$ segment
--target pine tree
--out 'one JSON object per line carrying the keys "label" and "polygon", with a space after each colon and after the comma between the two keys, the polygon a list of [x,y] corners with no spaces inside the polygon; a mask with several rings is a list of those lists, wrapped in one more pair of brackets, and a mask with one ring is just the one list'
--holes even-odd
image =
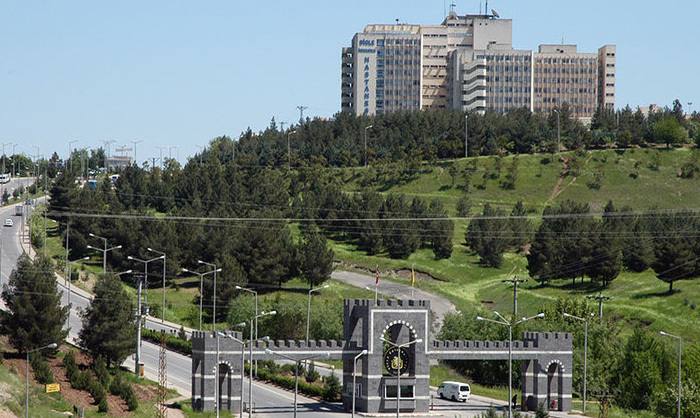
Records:
{"label": "pine tree", "polygon": [[522,201],[518,201],[511,212],[509,222],[509,226],[512,233],[512,237],[509,243],[509,246],[518,249],[522,247],[531,240],[533,231],[533,226],[531,221],[526,218],[527,214],[524,205]]}
{"label": "pine tree", "polygon": [[302,231],[302,240],[300,244],[298,257],[301,274],[305,277],[309,284],[309,289],[321,284],[330,278],[333,268],[334,253],[332,249],[328,247],[326,239],[318,230],[317,226],[313,225]]}
{"label": "pine tree", "polygon": [[485,265],[491,267],[499,267],[502,262],[502,256],[508,246],[510,229],[509,222],[504,211],[499,209],[492,208],[489,204],[486,204],[481,215],[472,220],[467,230],[466,240],[471,249],[477,253],[480,257],[481,262]]}
{"label": "pine tree", "polygon": [[20,352],[54,343],[60,344],[68,334],[68,330],[64,329],[69,313],[69,307],[61,307],[61,297],[53,273],[53,266],[50,259],[42,257],[37,258],[34,262],[25,253],[18,260],[16,269],[11,273],[9,280],[2,293],[2,297],[10,313],[3,317],[2,324],[4,332],[9,336],[10,343]]}
{"label": "pine tree", "polygon": [[99,277],[94,288],[95,296],[88,308],[83,312],[82,319],[83,326],[79,335],[81,345],[91,353],[94,358],[101,357],[111,365],[119,366],[134,349],[135,339],[134,315],[133,306],[121,283],[115,276],[108,274]]}
{"label": "pine tree", "polygon": [[[452,220],[446,219],[442,220],[432,220],[428,229],[432,248],[436,259],[447,259],[451,257],[453,245],[454,224]],[[429,209],[431,218],[447,218],[447,214],[441,201],[437,199],[431,201]]]}
{"label": "pine tree", "polygon": [[679,213],[664,215],[655,220],[653,228],[655,233],[663,234],[665,239],[655,241],[654,254],[655,258],[652,267],[659,279],[669,284],[669,293],[673,293],[673,285],[675,281],[690,279],[699,276],[696,250],[694,238],[688,236],[684,231],[696,228],[697,221],[692,213]]}
{"label": "pine tree", "polygon": [[642,272],[649,268],[654,261],[654,245],[650,236],[650,232],[646,225],[647,223],[644,219],[636,218],[633,226],[629,232],[629,238],[625,240],[623,252],[623,261],[626,268],[635,272]]}
{"label": "pine tree", "polygon": [[605,287],[618,276],[622,268],[622,254],[614,237],[607,236],[599,231],[597,242],[593,247],[591,253],[591,262],[588,266],[587,273],[590,278],[594,281],[600,282]]}

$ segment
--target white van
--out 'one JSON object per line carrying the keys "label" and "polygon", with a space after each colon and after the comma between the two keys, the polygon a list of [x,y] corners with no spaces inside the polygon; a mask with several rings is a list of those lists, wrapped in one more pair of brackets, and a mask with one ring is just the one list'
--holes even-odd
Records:
{"label": "white van", "polygon": [[470,388],[469,384],[465,383],[447,381],[441,383],[437,391],[438,396],[442,399],[450,399],[454,401],[459,401],[466,402],[469,398],[471,394]]}

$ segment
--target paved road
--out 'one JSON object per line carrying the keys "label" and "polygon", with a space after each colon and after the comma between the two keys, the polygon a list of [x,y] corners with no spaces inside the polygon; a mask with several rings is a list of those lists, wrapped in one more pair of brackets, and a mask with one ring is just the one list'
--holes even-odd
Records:
{"label": "paved road", "polygon": [[[431,310],[434,315],[434,320],[435,330],[439,329],[445,314],[456,311],[456,307],[448,299],[407,285],[394,282],[385,281],[381,281],[378,290],[380,294],[393,298],[402,299],[420,299],[429,300],[431,304]],[[368,287],[374,290],[375,282],[375,277],[371,275],[362,273],[343,271],[334,271],[331,277],[334,279],[355,287],[363,288]]]}

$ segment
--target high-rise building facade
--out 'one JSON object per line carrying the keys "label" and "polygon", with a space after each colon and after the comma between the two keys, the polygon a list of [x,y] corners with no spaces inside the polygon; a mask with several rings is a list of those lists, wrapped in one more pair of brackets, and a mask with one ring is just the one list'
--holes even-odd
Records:
{"label": "high-rise building facade", "polygon": [[371,115],[400,110],[439,109],[449,108],[480,112],[492,111],[504,113],[514,109],[525,107],[535,112],[549,112],[566,103],[577,118],[589,119],[598,107],[613,108],[615,101],[615,45],[606,45],[596,53],[580,53],[575,45],[541,45],[537,51],[514,49],[512,45],[512,20],[499,18],[493,15],[470,15],[460,16],[453,12],[439,25],[368,25],[362,32],[355,35],[351,47],[342,49],[342,76],[341,109],[360,115]]}

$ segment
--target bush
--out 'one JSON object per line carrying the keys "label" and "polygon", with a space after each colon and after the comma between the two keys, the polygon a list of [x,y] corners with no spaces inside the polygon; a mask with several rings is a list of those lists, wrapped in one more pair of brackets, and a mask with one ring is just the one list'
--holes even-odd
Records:
{"label": "bush", "polygon": [[[183,339],[176,335],[166,334],[165,339],[165,344],[167,348],[185,355],[192,355],[192,344],[190,340]],[[161,332],[146,329],[142,329],[142,339],[158,344],[160,344],[161,338]]]}
{"label": "bush", "polygon": [[98,380],[102,386],[106,388],[110,387],[111,379],[110,373],[107,368],[106,362],[101,358],[103,357],[98,357],[95,361],[93,365],[93,369]]}
{"label": "bush", "polygon": [[54,382],[54,377],[48,364],[44,357],[39,354],[35,354],[30,357],[30,363],[35,376],[36,381],[41,384],[48,384]]}
{"label": "bush", "polygon": [[340,400],[341,390],[341,385],[339,379],[334,375],[336,374],[332,374],[325,379],[323,391],[323,399],[327,401],[334,402]]}
{"label": "bush", "polygon": [[315,382],[316,381],[320,378],[320,374],[315,370],[315,366],[313,362],[311,362],[308,367],[304,377],[305,377],[306,382],[311,383]]}
{"label": "bush", "polygon": [[108,405],[107,400],[106,398],[102,398],[98,404],[98,412],[103,413],[107,413],[109,409]]}
{"label": "bush", "polygon": [[115,396],[118,396],[124,400],[127,404],[128,410],[133,411],[138,408],[138,400],[134,392],[132,386],[128,382],[124,381],[120,374],[116,374],[112,380],[111,384],[109,387],[110,393]]}

